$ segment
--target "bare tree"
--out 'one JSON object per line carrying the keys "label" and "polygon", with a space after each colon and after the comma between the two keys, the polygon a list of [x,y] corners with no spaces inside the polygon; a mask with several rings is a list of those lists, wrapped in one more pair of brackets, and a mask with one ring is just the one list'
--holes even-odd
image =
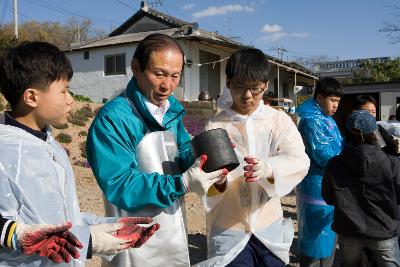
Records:
{"label": "bare tree", "polygon": [[391,21],[387,21],[383,22],[383,26],[379,31],[385,33],[387,37],[391,40],[391,43],[396,44],[400,42],[400,6],[396,5],[392,6],[389,7],[392,9],[393,20]]}
{"label": "bare tree", "polygon": [[311,70],[315,70],[315,69],[319,64],[331,61],[334,61],[326,55],[316,55],[314,56],[309,56],[305,57],[301,56],[294,58],[294,61],[299,64]]}
{"label": "bare tree", "polygon": [[[22,23],[19,29],[19,37],[18,41],[44,41],[52,43],[62,49],[69,48],[71,43],[82,43],[96,38],[105,36],[107,32],[103,29],[95,28],[92,27],[92,23],[90,19],[78,20],[74,18],[70,18],[65,24],[61,24],[58,22],[50,22],[48,21],[40,22],[33,20]],[[0,47],[4,46],[5,47],[16,43],[8,37],[13,35],[13,24],[11,23],[0,26]]]}

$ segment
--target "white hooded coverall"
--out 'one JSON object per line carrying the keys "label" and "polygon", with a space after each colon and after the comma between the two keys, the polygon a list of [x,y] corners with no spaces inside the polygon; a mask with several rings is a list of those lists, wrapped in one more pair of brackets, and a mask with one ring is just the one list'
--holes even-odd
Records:
{"label": "white hooded coverall", "polygon": [[80,212],[79,205],[76,193],[74,174],[66,152],[54,139],[49,130],[46,142],[19,128],[4,124],[4,114],[0,114],[0,213],[6,218],[28,224],[39,224],[43,223],[56,224],[68,221],[72,222],[73,226],[71,230],[83,244],[84,248],[79,250],[80,258],[76,260],[72,258],[70,263],[57,264],[46,258],[35,255],[25,255],[20,251],[14,251],[4,248],[0,248],[0,266],[85,266],[85,262],[90,234],[89,224],[115,222],[116,218],[103,218]]}
{"label": "white hooded coverall", "polygon": [[[221,100],[218,106],[223,109],[206,126],[206,130],[218,128],[226,129],[236,147],[235,150],[241,165],[227,175],[227,188],[225,192],[206,197],[208,252],[208,260],[199,264],[199,266],[224,266],[230,262],[244,249],[252,234],[256,236],[270,251],[284,262],[289,264],[289,251],[294,235],[293,225],[291,219],[284,219],[280,198],[289,193],[305,176],[309,167],[309,160],[306,154],[302,139],[294,123],[285,113],[263,105],[262,101],[254,112],[247,116],[238,114],[231,109],[232,101]],[[268,162],[272,168],[272,175],[274,179],[274,184],[270,183],[265,179],[250,183],[245,181],[243,168],[246,164],[243,157],[248,155],[253,155]]]}

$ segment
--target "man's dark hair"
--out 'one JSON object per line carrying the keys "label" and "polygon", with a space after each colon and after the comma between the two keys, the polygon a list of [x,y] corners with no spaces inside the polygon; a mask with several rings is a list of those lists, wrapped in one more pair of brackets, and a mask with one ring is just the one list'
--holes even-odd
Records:
{"label": "man's dark hair", "polygon": [[15,109],[21,97],[26,89],[33,88],[43,90],[47,90],[52,82],[62,79],[69,81],[73,75],[72,67],[70,62],[63,52],[53,45],[46,42],[25,42],[17,46],[6,51],[0,59],[0,90],[13,109]]}
{"label": "man's dark hair", "polygon": [[268,83],[269,73],[269,64],[267,59],[265,55],[261,50],[253,48],[244,48],[237,51],[230,56],[227,62],[225,72],[228,80],[237,79],[245,81],[255,81],[264,83]]}
{"label": "man's dark hair", "polygon": [[318,94],[323,95],[321,96],[326,97],[333,96],[340,97],[343,95],[342,88],[341,84],[334,78],[328,77],[324,78],[319,79],[317,82],[314,93],[314,99],[316,99]]}
{"label": "man's dark hair", "polygon": [[173,38],[167,35],[161,34],[151,34],[145,38],[141,41],[139,43],[134,54],[133,59],[136,59],[138,61],[140,70],[142,73],[147,67],[148,63],[151,53],[155,51],[161,51],[169,49],[175,50],[181,53],[182,55],[183,64],[184,64],[184,53],[182,48],[178,42]]}
{"label": "man's dark hair", "polygon": [[360,110],[362,106],[369,103],[373,103],[376,107],[376,99],[369,95],[358,95],[354,100],[352,106],[353,110]]}

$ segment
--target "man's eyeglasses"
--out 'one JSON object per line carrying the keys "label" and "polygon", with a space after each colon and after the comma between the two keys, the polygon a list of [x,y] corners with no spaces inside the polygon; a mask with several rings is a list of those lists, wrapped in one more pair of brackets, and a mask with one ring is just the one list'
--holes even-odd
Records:
{"label": "man's eyeglasses", "polygon": [[239,93],[243,94],[244,93],[248,90],[250,91],[252,95],[257,95],[264,91],[265,89],[265,87],[259,87],[249,88],[238,86],[230,86],[232,87],[231,90],[232,90]]}

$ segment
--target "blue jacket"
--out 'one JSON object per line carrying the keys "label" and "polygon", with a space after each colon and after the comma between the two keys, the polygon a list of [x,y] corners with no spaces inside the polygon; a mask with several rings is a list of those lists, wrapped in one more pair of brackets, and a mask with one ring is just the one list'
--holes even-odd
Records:
{"label": "blue jacket", "polygon": [[[119,208],[132,212],[139,210],[150,205],[163,208],[170,206],[177,199],[185,193],[181,175],[162,175],[158,173],[145,173],[138,170],[135,152],[137,146],[146,133],[144,123],[134,114],[126,98],[121,95],[108,103],[101,109],[93,122],[88,134],[87,145],[87,158],[99,185],[105,194],[107,199]],[[168,98],[170,106],[163,119],[162,125],[158,124],[146,108],[143,95],[137,85],[135,78],[132,78],[127,87],[126,94],[135,105],[151,132],[156,131],[170,131],[174,133],[177,141],[182,171],[186,170],[194,163],[190,143],[190,137],[184,127],[182,120],[185,112],[181,104],[172,96]]]}
{"label": "blue jacket", "polygon": [[322,176],[325,168],[329,160],[341,152],[343,140],[336,124],[332,117],[324,114],[318,104],[314,99],[310,99],[301,105],[297,111],[300,118],[298,129],[302,136],[305,146],[306,152],[310,159],[310,168],[308,173],[302,182],[298,185],[296,190],[298,202],[299,248],[299,253],[315,258],[325,258],[330,256],[334,248],[335,234],[332,230],[331,226],[333,219],[333,207],[326,204],[321,196],[322,180]]}

